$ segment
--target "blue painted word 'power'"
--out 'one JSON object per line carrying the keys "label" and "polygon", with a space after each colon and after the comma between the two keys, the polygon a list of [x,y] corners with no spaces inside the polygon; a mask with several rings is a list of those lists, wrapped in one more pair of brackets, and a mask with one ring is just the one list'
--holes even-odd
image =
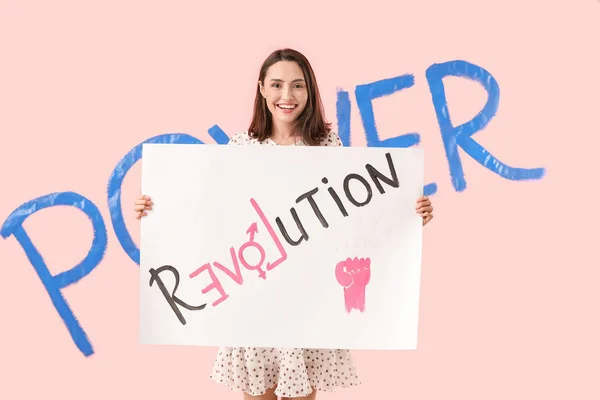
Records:
{"label": "blue painted word 'power'", "polygon": [[[5,221],[0,231],[3,238],[14,236],[22,248],[46,289],[59,315],[62,319],[78,349],[87,357],[94,353],[90,340],[63,296],[61,290],[87,276],[103,259],[107,245],[107,230],[103,218],[96,205],[90,200],[75,192],[62,192],[49,194],[29,201],[18,207]],[[474,139],[473,135],[484,128],[495,115],[499,104],[499,86],[491,74],[482,68],[465,61],[452,61],[440,64],[434,64],[427,69],[426,75],[449,167],[451,181],[456,191],[463,191],[467,187],[459,152],[459,148],[480,164],[503,178],[518,181],[542,179],[545,173],[543,168],[519,168],[508,166],[500,161]],[[91,220],[94,236],[88,255],[76,266],[55,276],[49,272],[42,256],[37,250],[23,226],[26,219],[39,210],[56,206],[72,206],[82,211]],[[142,143],[203,144],[200,140],[185,134],[165,134],[151,138],[136,146],[121,159],[110,176],[108,184],[108,204],[113,230],[126,254],[139,265],[140,254],[126,227],[121,208],[121,186],[126,175],[131,168],[142,156]],[[407,133],[385,140],[379,138],[373,108],[373,100],[410,88],[415,84],[414,76],[408,74],[357,86],[354,94],[366,136],[367,145],[373,147],[411,147],[420,143],[420,135],[416,133]],[[454,127],[449,116],[443,81],[448,76],[460,77],[472,80],[483,86],[488,95],[486,104],[470,121]],[[337,94],[337,130],[345,147],[351,145],[350,125],[351,115],[351,102],[349,93],[340,89]],[[207,131],[218,144],[227,144],[229,137],[216,125]],[[431,183],[424,187],[424,195],[434,195],[437,191],[437,184]]]}

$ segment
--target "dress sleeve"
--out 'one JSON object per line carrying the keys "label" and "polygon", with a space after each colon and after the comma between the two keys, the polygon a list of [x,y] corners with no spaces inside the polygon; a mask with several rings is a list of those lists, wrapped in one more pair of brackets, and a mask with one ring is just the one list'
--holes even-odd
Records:
{"label": "dress sleeve", "polygon": [[321,143],[322,146],[337,147],[343,147],[343,144],[339,136],[336,132],[332,131],[330,131]]}
{"label": "dress sleeve", "polygon": [[245,139],[244,141],[245,136],[243,135],[246,133],[242,132],[238,132],[231,137],[228,143],[228,145],[244,145],[245,143]]}

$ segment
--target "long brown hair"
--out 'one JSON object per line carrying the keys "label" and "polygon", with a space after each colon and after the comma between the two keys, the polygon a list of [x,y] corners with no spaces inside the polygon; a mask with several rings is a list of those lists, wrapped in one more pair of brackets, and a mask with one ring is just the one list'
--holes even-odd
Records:
{"label": "long brown hair", "polygon": [[[280,61],[292,61],[297,63],[303,72],[307,87],[308,93],[308,98],[306,106],[295,122],[292,133],[295,134],[301,133],[302,138],[305,143],[310,146],[320,145],[319,144],[331,130],[331,123],[327,122],[324,115],[324,111],[315,75],[310,63],[304,55],[297,51],[292,49],[287,48],[278,50],[270,54],[264,62],[259,73],[259,81],[263,83],[268,69],[274,64]],[[267,107],[266,101],[261,94],[259,85],[257,83],[257,88],[252,119],[248,131],[252,138],[256,138],[261,142],[270,136],[272,132],[272,117],[270,112]]]}

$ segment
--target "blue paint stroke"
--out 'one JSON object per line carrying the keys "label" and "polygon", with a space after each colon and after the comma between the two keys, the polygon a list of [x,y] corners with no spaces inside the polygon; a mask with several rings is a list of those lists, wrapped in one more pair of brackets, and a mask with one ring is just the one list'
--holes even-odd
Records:
{"label": "blue paint stroke", "polygon": [[351,105],[348,92],[338,88],[337,95],[336,106],[338,133],[343,145],[347,147],[351,146],[351,134],[350,130],[351,120]]}
{"label": "blue paint stroke", "polygon": [[[420,135],[417,133],[410,133],[383,140],[380,139],[375,120],[372,101],[375,99],[387,96],[404,89],[411,88],[414,84],[414,75],[406,74],[398,77],[386,79],[366,84],[356,86],[355,93],[366,137],[367,147],[393,147],[406,148],[411,147],[420,143]],[[434,182],[424,186],[423,193],[427,196],[434,195],[437,191],[437,186]]]}
{"label": "blue paint stroke", "polygon": [[423,191],[424,196],[431,196],[437,193],[437,184],[435,183],[431,183],[424,186]]}
{"label": "blue paint stroke", "polygon": [[[474,140],[471,136],[475,133],[485,128],[489,122],[495,115],[499,105],[499,87],[497,82],[489,72],[480,67],[465,61],[457,60],[439,64],[434,64],[427,69],[426,76],[429,86],[449,166],[451,178],[454,189],[458,192],[465,190],[467,186],[458,150],[458,146],[480,164],[503,178],[515,181],[541,179],[545,174],[545,168],[516,168],[504,164]],[[481,111],[471,120],[454,128],[451,121],[443,82],[443,78],[449,76],[461,77],[475,81],[482,85],[488,93],[488,99]]]}
{"label": "blue paint stroke", "polygon": [[208,132],[213,139],[214,139],[217,144],[222,145],[228,144],[230,140],[229,136],[217,125],[215,125],[208,129]]}
{"label": "blue paint stroke", "polygon": [[[11,213],[4,223],[0,231],[0,235],[5,239],[14,234],[49,295],[54,306],[67,328],[72,339],[80,351],[87,357],[91,356],[95,352],[84,330],[78,321],[62,294],[61,290],[66,287],[77,282],[89,274],[103,259],[107,245],[107,231],[100,212],[93,202],[77,193],[71,192],[61,192],[46,195],[24,203]],[[42,256],[32,242],[23,225],[28,217],[43,209],[56,206],[70,206],[75,207],[82,211],[91,221],[94,235],[90,250],[84,259],[76,266],[55,276],[51,274]]]}
{"label": "blue paint stroke", "polygon": [[131,168],[138,160],[142,158],[142,146],[144,143],[177,144],[205,144],[196,138],[186,134],[164,134],[150,138],[131,149],[119,162],[114,169],[109,179],[107,194],[108,194],[108,205],[114,232],[125,253],[139,266],[140,254],[139,250],[128,231],[124,221],[121,205],[121,186],[126,175]]}
{"label": "blue paint stroke", "polygon": [[392,147],[407,148],[419,144],[420,140],[420,135],[416,133],[405,134],[384,140],[380,140],[375,121],[372,100],[390,95],[401,90],[409,88],[414,85],[414,77],[409,74],[387,79],[356,86],[355,94],[366,136],[367,146],[372,147]]}

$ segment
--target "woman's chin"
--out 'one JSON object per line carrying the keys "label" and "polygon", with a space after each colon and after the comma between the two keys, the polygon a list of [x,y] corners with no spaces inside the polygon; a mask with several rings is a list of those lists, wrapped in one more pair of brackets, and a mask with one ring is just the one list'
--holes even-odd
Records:
{"label": "woman's chin", "polygon": [[295,121],[297,117],[297,113],[288,114],[284,114],[278,113],[274,115],[273,114],[273,118],[277,123],[288,124],[289,124]]}

